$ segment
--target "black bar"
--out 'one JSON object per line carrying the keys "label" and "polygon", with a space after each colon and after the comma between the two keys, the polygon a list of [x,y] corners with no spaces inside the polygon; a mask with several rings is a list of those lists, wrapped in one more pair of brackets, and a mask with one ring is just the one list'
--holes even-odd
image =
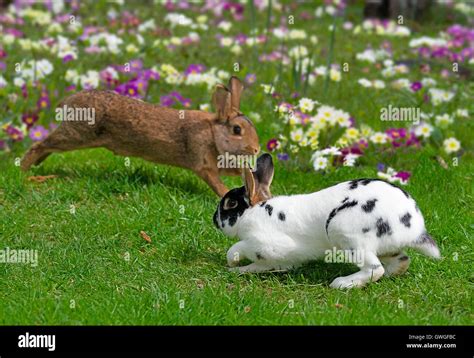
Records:
{"label": "black bar", "polygon": [[[385,352],[401,353],[405,355],[428,356],[472,356],[473,348],[472,340],[473,334],[473,326],[322,326],[286,326],[282,327],[268,326],[221,326],[217,327],[201,326],[196,327],[176,326],[0,326],[0,357],[9,357],[12,353],[31,354],[40,353],[55,354],[63,352],[155,352],[159,351],[208,352],[268,352],[272,351],[285,352]],[[25,335],[27,331],[30,335],[55,335],[55,351],[50,351],[46,348],[19,348],[19,335]],[[447,347],[435,348],[429,344],[456,344],[455,348]],[[406,344],[420,344],[425,347],[409,348]]]}

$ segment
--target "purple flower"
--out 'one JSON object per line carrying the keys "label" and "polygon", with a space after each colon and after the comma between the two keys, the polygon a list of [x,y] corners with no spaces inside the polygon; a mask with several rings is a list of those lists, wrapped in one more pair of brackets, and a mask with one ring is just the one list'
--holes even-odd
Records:
{"label": "purple flower", "polygon": [[421,83],[417,81],[418,82],[413,82],[411,85],[411,89],[415,92],[419,91],[422,87],[422,84]]}
{"label": "purple flower", "polygon": [[187,68],[185,72],[185,74],[186,76],[190,74],[199,74],[205,71],[205,66],[201,64],[190,64]]}
{"label": "purple flower", "polygon": [[250,85],[254,84],[256,80],[256,75],[254,74],[248,74],[245,78],[245,82]]}
{"label": "purple flower", "polygon": [[405,171],[401,171],[396,174],[395,173],[395,177],[400,178],[402,182],[407,182],[411,175],[411,173]]}
{"label": "purple flower", "polygon": [[278,144],[279,144],[277,139],[275,138],[273,138],[268,141],[266,146],[268,150],[269,151],[271,152],[278,148]]}
{"label": "purple flower", "polygon": [[75,59],[74,58],[72,54],[69,54],[63,57],[63,63],[66,63],[71,61]]}
{"label": "purple flower", "polygon": [[277,156],[278,160],[283,161],[287,161],[289,159],[289,155],[286,153],[281,153],[277,154]]}
{"label": "purple flower", "polygon": [[378,163],[376,167],[377,167],[377,171],[382,172],[385,170],[385,164],[381,163]]}
{"label": "purple flower", "polygon": [[42,126],[40,125],[33,127],[30,132],[29,137],[34,141],[40,141],[44,139],[49,133],[49,131]]}
{"label": "purple flower", "polygon": [[38,115],[35,113],[26,113],[22,115],[22,121],[25,125],[26,123],[27,128],[31,128],[33,125],[38,119]]}
{"label": "purple flower", "polygon": [[22,131],[18,128],[11,126],[13,125],[8,125],[4,130],[10,138],[14,141],[19,141],[23,140],[24,136]]}
{"label": "purple flower", "polygon": [[175,98],[172,96],[168,95],[165,95],[160,97],[160,102],[161,106],[169,107],[173,105],[175,102]]}
{"label": "purple flower", "polygon": [[50,107],[50,101],[48,96],[43,94],[40,98],[37,103],[37,105],[40,110],[45,109]]}

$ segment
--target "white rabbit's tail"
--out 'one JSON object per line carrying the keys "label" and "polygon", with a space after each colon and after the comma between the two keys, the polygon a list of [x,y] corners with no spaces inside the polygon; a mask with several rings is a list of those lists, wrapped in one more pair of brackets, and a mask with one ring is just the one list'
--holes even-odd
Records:
{"label": "white rabbit's tail", "polygon": [[439,259],[441,256],[439,249],[437,245],[430,235],[426,232],[423,232],[418,238],[411,246],[414,249],[422,253],[427,256]]}

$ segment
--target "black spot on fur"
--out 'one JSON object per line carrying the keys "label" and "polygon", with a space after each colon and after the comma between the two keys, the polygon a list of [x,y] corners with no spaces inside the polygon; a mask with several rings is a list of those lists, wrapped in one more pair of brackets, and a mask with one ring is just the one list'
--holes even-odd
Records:
{"label": "black spot on fur", "polygon": [[404,190],[398,186],[392,183],[379,179],[361,178],[363,179],[358,179],[350,181],[349,184],[349,189],[353,190],[357,188],[359,184],[365,186],[372,182],[376,181],[380,181],[390,185],[393,187],[398,189],[403,192],[404,195],[408,198],[410,197],[408,193]]}
{"label": "black spot on fur", "polygon": [[349,208],[357,205],[358,203],[358,202],[354,200],[349,202],[346,202],[339,207],[332,210],[328,217],[327,221],[326,222],[326,233],[328,233],[328,227],[330,222],[335,216],[338,212],[347,208]]}
{"label": "black spot on fur", "polygon": [[364,186],[368,185],[370,182],[378,180],[379,179],[372,179],[365,178],[361,179],[357,179],[350,182],[349,183],[349,189],[351,189],[352,190],[357,188],[359,184],[363,185]]}
{"label": "black spot on fur", "polygon": [[391,235],[392,233],[391,228],[388,222],[389,221],[385,221],[381,218],[379,218],[376,223],[376,236],[379,237],[383,236],[384,235]]}
{"label": "black spot on fur", "polygon": [[350,199],[347,197],[343,200],[342,201],[341,203],[344,203]]}
{"label": "black spot on fur", "polygon": [[233,216],[231,217],[230,217],[228,222],[231,227],[235,224],[237,220],[237,216]]}
{"label": "black spot on fur", "polygon": [[261,207],[265,206],[266,202],[267,201],[264,201],[260,203],[259,206]]}
{"label": "black spot on fur", "polygon": [[401,262],[406,261],[410,258],[409,257],[405,255],[401,257],[400,256],[398,260]]}
{"label": "black spot on fur", "polygon": [[256,252],[256,257],[258,260],[262,260],[265,258],[258,252]]}
{"label": "black spot on fur", "polygon": [[430,235],[426,232],[424,232],[417,240],[416,242],[419,244],[429,244],[435,246],[437,246],[435,242]]}
{"label": "black spot on fur", "polygon": [[273,211],[273,207],[270,205],[268,203],[265,207],[265,209],[269,215],[270,216],[271,216]]}
{"label": "black spot on fur", "polygon": [[408,228],[411,226],[410,222],[412,217],[410,213],[408,212],[400,218],[401,223]]}
{"label": "black spot on fur", "polygon": [[286,216],[283,212],[279,212],[278,214],[278,218],[279,220],[284,221],[286,220]]}
{"label": "black spot on fur", "polygon": [[375,206],[375,202],[379,199],[371,199],[373,200],[368,200],[365,204],[361,206],[364,212],[369,213],[371,213]]}
{"label": "black spot on fur", "polygon": [[370,231],[370,228],[363,228],[362,231],[362,233],[366,233]]}

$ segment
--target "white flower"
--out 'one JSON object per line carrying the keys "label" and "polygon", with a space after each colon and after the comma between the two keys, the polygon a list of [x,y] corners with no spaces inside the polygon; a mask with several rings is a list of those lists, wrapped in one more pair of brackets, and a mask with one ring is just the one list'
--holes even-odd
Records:
{"label": "white flower", "polygon": [[460,150],[461,146],[459,141],[455,138],[452,137],[447,139],[443,141],[444,150],[449,154],[454,153]]}
{"label": "white flower", "polygon": [[469,118],[467,117],[469,117],[469,113],[467,109],[459,109],[456,111],[456,115],[459,117]]}
{"label": "white flower", "polygon": [[367,87],[372,87],[372,82],[364,78],[362,78],[358,80],[358,83],[364,87],[369,88]]}
{"label": "white flower", "polygon": [[341,110],[336,110],[333,115],[337,124],[342,127],[349,127],[351,124],[350,117],[349,113],[345,112]]}
{"label": "white flower", "polygon": [[302,111],[306,113],[311,112],[314,108],[314,101],[308,98],[301,98],[299,102],[299,107]]}
{"label": "white flower", "polygon": [[261,87],[263,88],[264,93],[269,94],[273,94],[274,91],[274,87],[272,85],[262,84],[261,83]]}
{"label": "white flower", "polygon": [[292,58],[296,59],[300,59],[308,56],[308,51],[306,47],[304,46],[297,46],[292,48],[291,48],[288,53],[288,55]]}
{"label": "white flower", "polygon": [[128,44],[125,49],[126,51],[127,52],[133,54],[138,52],[140,50],[133,44]]}
{"label": "white flower", "polygon": [[301,142],[303,138],[303,131],[300,127],[299,129],[295,130],[290,133],[290,138],[295,142]]}
{"label": "white flower", "polygon": [[433,79],[428,77],[421,79],[421,85],[422,83],[423,87],[428,87],[435,86],[437,82]]}
{"label": "white flower", "polygon": [[18,87],[21,87],[26,83],[24,79],[20,77],[15,77],[13,81],[14,85]]}
{"label": "white flower", "polygon": [[448,114],[446,113],[444,114],[435,116],[435,121],[436,125],[441,126],[439,127],[445,128],[454,121],[452,117]]}
{"label": "white flower", "polygon": [[306,39],[307,35],[305,31],[300,29],[291,29],[288,34],[288,38],[294,40],[302,39]]}
{"label": "white flower", "polygon": [[210,109],[210,105],[206,103],[207,104],[201,104],[199,107],[200,110],[209,112],[211,108]]}
{"label": "white flower", "polygon": [[425,36],[422,37],[417,39],[413,39],[409,42],[409,46],[413,48],[418,47],[426,46],[427,47],[442,47],[447,45],[447,41],[445,39],[439,38],[432,38]]}
{"label": "white flower", "polygon": [[373,83],[373,87],[377,89],[381,89],[385,88],[385,83],[383,81],[379,80],[374,80]]}
{"label": "white flower", "polygon": [[313,162],[314,169],[316,170],[316,171],[325,169],[327,166],[327,162],[328,162],[327,158],[320,156],[321,157],[316,157]]}
{"label": "white flower", "polygon": [[138,29],[139,32],[145,32],[149,30],[153,30],[156,26],[155,21],[154,19],[150,19],[140,24],[137,29]]}
{"label": "white flower", "polygon": [[88,89],[97,88],[99,85],[99,80],[100,80],[99,76],[99,72],[91,70],[88,70],[86,74],[81,76],[80,77],[80,83],[82,87],[83,88]]}
{"label": "white flower", "polygon": [[454,93],[449,91],[443,90],[442,89],[430,88],[429,93],[431,97],[432,104],[436,106],[439,105],[444,102],[448,102],[451,101],[454,96]]}
{"label": "white flower", "polygon": [[370,141],[376,144],[383,144],[387,142],[387,140],[388,136],[384,133],[380,132],[376,132],[370,137]]}
{"label": "white flower", "polygon": [[341,72],[333,68],[331,68],[330,71],[330,78],[332,81],[339,82],[341,79]]}
{"label": "white flower", "polygon": [[348,153],[344,158],[344,162],[343,165],[346,166],[350,166],[350,167],[354,166],[355,163],[357,159],[360,155]]}
{"label": "white flower", "polygon": [[324,155],[328,155],[337,156],[342,155],[342,153],[338,148],[333,146],[333,147],[326,148],[319,152],[320,154]]}
{"label": "white flower", "polygon": [[416,136],[420,137],[421,136],[425,138],[428,138],[431,134],[433,130],[433,128],[430,124],[424,123],[416,127],[414,132]]}
{"label": "white flower", "polygon": [[232,23],[227,21],[221,21],[218,25],[217,27],[225,32],[227,32],[231,29],[232,25]]}
{"label": "white flower", "polygon": [[3,76],[0,75],[0,88],[5,87],[8,83]]}
{"label": "white flower", "polygon": [[191,19],[183,14],[175,13],[168,13],[165,17],[165,21],[170,23],[171,27],[180,26],[191,26],[193,23],[192,19]]}
{"label": "white flower", "polygon": [[77,70],[69,69],[68,69],[65,74],[65,77],[66,81],[77,85],[80,79],[80,78],[79,74]]}

